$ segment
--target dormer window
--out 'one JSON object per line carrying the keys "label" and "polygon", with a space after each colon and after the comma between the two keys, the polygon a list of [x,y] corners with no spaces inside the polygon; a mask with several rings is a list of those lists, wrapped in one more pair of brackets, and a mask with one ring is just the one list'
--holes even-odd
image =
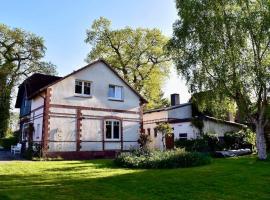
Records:
{"label": "dormer window", "polygon": [[122,86],[110,85],[109,86],[109,91],[108,96],[110,100],[121,100],[119,101],[123,100],[123,88]]}
{"label": "dormer window", "polygon": [[89,81],[76,80],[75,83],[75,94],[83,95],[88,96],[92,95],[91,94],[91,82]]}

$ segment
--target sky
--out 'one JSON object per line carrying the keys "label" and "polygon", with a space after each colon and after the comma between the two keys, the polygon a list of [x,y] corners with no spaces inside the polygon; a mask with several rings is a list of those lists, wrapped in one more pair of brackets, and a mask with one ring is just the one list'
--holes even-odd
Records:
{"label": "sky", "polygon": [[[93,21],[101,16],[105,17],[112,21],[112,28],[116,29],[128,26],[132,27],[157,28],[161,30],[166,36],[172,36],[172,25],[177,18],[177,13],[174,0],[48,0],[44,1],[28,0],[0,0],[2,8],[0,14],[0,22],[12,27],[18,27],[36,34],[44,38],[45,44],[47,48],[45,60],[51,62],[57,66],[58,75],[63,76],[77,69],[86,65],[85,59],[87,54],[92,48],[84,42],[86,36],[86,29],[90,28]],[[171,73],[163,88],[166,97],[169,97],[171,93],[179,93],[181,103],[187,102],[190,96],[184,81],[177,74],[174,66],[172,66]]]}

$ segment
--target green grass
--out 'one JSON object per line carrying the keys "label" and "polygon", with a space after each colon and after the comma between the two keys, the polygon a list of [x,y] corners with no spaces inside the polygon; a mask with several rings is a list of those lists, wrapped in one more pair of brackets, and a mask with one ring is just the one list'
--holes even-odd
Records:
{"label": "green grass", "polygon": [[0,163],[0,200],[17,199],[30,200],[34,199],[43,200],[71,200],[75,199],[100,200],[106,199],[115,200],[146,200],[150,199],[161,200],[169,200],[182,199],[193,200],[214,199],[223,200],[260,199],[270,199],[270,161],[259,161],[254,157],[241,157],[243,158],[215,159],[212,164],[205,166],[190,168],[154,170],[134,170],[117,168],[113,165],[111,160],[79,161],[24,162]]}

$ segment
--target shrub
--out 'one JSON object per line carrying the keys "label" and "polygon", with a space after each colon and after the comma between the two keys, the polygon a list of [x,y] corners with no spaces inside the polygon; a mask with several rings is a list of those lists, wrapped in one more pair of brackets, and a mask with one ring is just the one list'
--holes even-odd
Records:
{"label": "shrub", "polygon": [[0,139],[0,147],[1,145],[4,149],[9,150],[10,150],[11,146],[12,145],[16,145],[19,141],[19,133],[20,132],[16,131],[15,132],[7,137],[3,138]]}
{"label": "shrub", "polygon": [[148,145],[151,141],[151,139],[149,135],[142,133],[141,133],[139,137],[138,142],[140,146],[140,148],[145,150],[148,149]]}
{"label": "shrub", "polygon": [[142,153],[134,152],[126,152],[119,154],[115,160],[116,165],[123,167],[132,168],[170,168],[189,167],[198,166],[208,164],[212,161],[211,160],[209,156],[205,154],[194,152],[187,152],[182,149],[175,149],[177,150],[163,151],[141,152]]}
{"label": "shrub", "polygon": [[223,146],[216,134],[210,133],[206,133],[200,138],[188,140],[180,140],[180,139],[175,141],[175,146],[178,148],[185,148],[185,150],[193,152],[213,152],[219,150],[220,150],[224,147]]}
{"label": "shrub", "polygon": [[175,141],[175,146],[178,148],[185,148],[186,151],[188,151],[195,152],[193,151],[200,152],[207,152],[209,151],[208,144],[206,140],[202,138],[197,138],[199,139],[183,140],[179,139]]}
{"label": "shrub", "polygon": [[224,134],[224,144],[227,149],[236,149],[247,148],[254,149],[255,145],[256,137],[255,133],[254,133],[249,129],[245,129],[247,130],[242,130],[235,132],[228,132]]}

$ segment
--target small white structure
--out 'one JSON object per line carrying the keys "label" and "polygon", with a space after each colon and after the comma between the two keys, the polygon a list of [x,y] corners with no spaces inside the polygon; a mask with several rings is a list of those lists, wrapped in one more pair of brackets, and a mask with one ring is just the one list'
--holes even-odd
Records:
{"label": "small white structure", "polygon": [[192,104],[188,103],[180,104],[179,98],[179,94],[171,94],[171,106],[164,108],[151,110],[144,112],[143,117],[143,124],[144,132],[150,136],[152,141],[150,144],[151,147],[157,149],[162,149],[163,145],[162,142],[162,138],[161,134],[158,134],[155,128],[159,122],[166,122],[170,123],[173,129],[174,135],[173,133],[174,140],[179,139],[187,140],[188,139],[194,139],[200,136],[200,132],[207,133],[209,132],[218,134],[219,137],[223,137],[226,132],[240,130],[244,125],[230,121],[226,121],[207,116],[201,116],[200,118],[203,122],[203,128],[201,131],[192,124],[192,121],[195,117],[192,112]]}
{"label": "small white structure", "polygon": [[[30,85],[27,95],[27,90],[23,92],[23,86],[20,87],[16,104],[21,110],[21,122],[22,140],[29,140],[24,133],[24,129],[30,121],[34,126],[34,132],[31,140],[42,144],[44,154],[51,157],[60,156],[64,158],[84,158],[109,156],[113,156],[116,151],[127,150],[138,145],[137,141],[142,127],[142,105],[147,102],[143,97],[130,86],[126,81],[122,79],[112,67],[103,60],[98,60],[62,78],[45,77],[46,80],[52,79],[45,84],[46,81],[37,80],[38,83],[44,82],[43,86],[33,91],[30,87],[36,87],[32,84],[28,84],[31,79],[24,85]],[[28,112],[22,112],[29,101],[30,107]],[[32,83],[35,82],[32,76]]]}
{"label": "small white structure", "polygon": [[22,144],[18,143],[16,144],[18,145],[12,145],[11,148],[11,153],[12,155],[21,154]]}

